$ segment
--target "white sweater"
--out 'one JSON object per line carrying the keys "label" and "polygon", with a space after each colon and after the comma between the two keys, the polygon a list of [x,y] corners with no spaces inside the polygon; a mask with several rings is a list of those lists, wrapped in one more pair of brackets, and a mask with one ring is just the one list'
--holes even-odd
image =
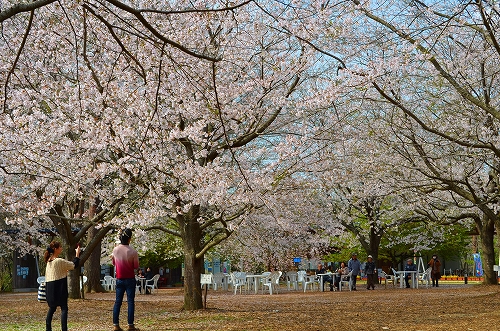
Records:
{"label": "white sweater", "polygon": [[46,278],[46,282],[55,281],[63,278],[67,276],[67,271],[72,270],[75,268],[74,262],[68,261],[61,258],[57,258],[52,261],[47,262],[45,278]]}

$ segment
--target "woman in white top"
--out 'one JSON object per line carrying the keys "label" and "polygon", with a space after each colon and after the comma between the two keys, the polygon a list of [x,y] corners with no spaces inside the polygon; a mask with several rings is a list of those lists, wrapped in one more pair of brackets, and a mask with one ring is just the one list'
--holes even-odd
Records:
{"label": "woman in white top", "polygon": [[46,298],[49,309],[46,318],[46,331],[52,331],[52,325],[51,327],[52,318],[58,306],[61,307],[61,327],[62,331],[67,331],[67,322],[68,306],[67,302],[68,298],[68,291],[67,272],[76,268],[79,264],[80,247],[79,246],[75,249],[76,253],[76,258],[71,262],[58,257],[63,249],[61,243],[56,241],[52,241],[44,254],[44,259],[47,264],[45,276],[46,286]]}

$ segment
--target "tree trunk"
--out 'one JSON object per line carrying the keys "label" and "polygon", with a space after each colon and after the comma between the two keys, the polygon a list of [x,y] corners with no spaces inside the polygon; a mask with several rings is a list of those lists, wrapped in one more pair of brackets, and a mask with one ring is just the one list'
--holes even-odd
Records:
{"label": "tree trunk", "polygon": [[200,281],[203,265],[203,259],[196,259],[193,255],[189,253],[185,253],[185,260],[184,283],[184,310],[195,310],[203,308],[202,297],[202,290],[201,286]]}
{"label": "tree trunk", "polygon": [[484,284],[498,284],[497,273],[493,270],[493,266],[495,263],[494,238],[494,234],[495,222],[491,218],[484,214],[483,219],[483,223],[479,230],[482,249],[482,253],[484,276]]}
{"label": "tree trunk", "polygon": [[374,262],[377,263],[378,259],[379,250],[382,237],[384,230],[382,229],[378,229],[374,226],[371,227],[369,242],[369,247],[368,252],[367,250],[368,255],[372,255],[373,259]]}
{"label": "tree trunk", "polygon": [[[68,292],[69,298],[74,299],[81,298],[80,287],[80,269],[81,265],[74,269],[68,272]],[[69,261],[73,261],[75,257],[75,253],[74,248],[70,245],[66,245],[66,257]]]}
{"label": "tree trunk", "polygon": [[[101,244],[99,243],[96,248],[93,249],[89,257],[85,263],[84,274],[88,278],[85,289],[87,293],[96,292],[104,292],[100,279],[101,273],[101,267],[100,263],[101,253]],[[87,246],[92,239],[96,235],[98,231],[93,227],[88,230],[87,239]]]}
{"label": "tree trunk", "polygon": [[185,267],[184,274],[184,310],[192,310],[203,309],[202,294],[200,281],[203,265],[203,257],[197,259],[196,255],[200,250],[201,245],[202,233],[200,226],[197,220],[197,216],[199,213],[199,207],[194,206],[187,215],[179,215],[178,218],[179,224],[182,225],[181,229],[184,251],[184,263]]}

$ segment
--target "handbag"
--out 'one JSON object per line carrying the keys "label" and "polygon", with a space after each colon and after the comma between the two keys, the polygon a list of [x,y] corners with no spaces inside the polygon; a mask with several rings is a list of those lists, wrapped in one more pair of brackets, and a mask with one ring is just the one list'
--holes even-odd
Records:
{"label": "handbag", "polygon": [[38,291],[38,301],[41,302],[46,302],[46,288],[45,283],[41,283],[39,286]]}

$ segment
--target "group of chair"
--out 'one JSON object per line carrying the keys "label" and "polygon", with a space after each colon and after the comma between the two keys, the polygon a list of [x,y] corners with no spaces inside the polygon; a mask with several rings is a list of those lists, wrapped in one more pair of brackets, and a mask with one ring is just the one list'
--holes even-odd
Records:
{"label": "group of chair", "polygon": [[[299,284],[301,287],[305,293],[308,287],[313,291],[316,286],[319,290],[321,285],[321,280],[322,279],[318,278],[323,276],[311,275],[307,275],[307,272],[302,270],[302,271],[295,272],[293,271],[287,272],[285,276],[286,278],[288,290],[292,289],[299,290]],[[340,276],[339,285],[339,291],[341,291],[343,286],[347,286],[352,291],[351,271],[349,274]],[[332,274],[332,281],[335,281],[335,276],[336,275]],[[329,284],[333,286],[335,284]],[[325,286],[325,284],[322,285]]]}
{"label": "group of chair", "polygon": [[[80,289],[81,291],[84,285],[87,281],[87,276],[82,276],[82,277],[80,281]],[[40,285],[44,283],[45,283],[46,279],[45,276],[39,276],[37,279],[37,283]]]}
{"label": "group of chair", "polygon": [[[274,272],[266,272],[261,274],[257,277],[253,277],[244,272],[234,272],[229,275],[222,274],[213,274],[211,286],[216,290],[221,287],[226,290],[231,286],[234,293],[245,291],[246,292],[253,288],[257,292],[258,288],[262,290],[262,293],[267,292],[271,294],[279,292],[280,285],[280,281],[282,274],[281,270]],[[300,290],[301,287],[304,292],[309,288],[312,290],[319,289],[321,283],[320,276],[312,275],[307,275],[306,271],[289,271],[284,276],[288,290]],[[339,284],[339,290],[346,286],[352,291],[351,273],[347,275],[342,275]]]}
{"label": "group of chair", "polygon": [[279,281],[282,275],[282,271],[277,271],[273,272],[265,272],[261,274],[256,277],[247,277],[247,273],[243,272],[235,272],[230,274],[230,283],[234,290],[234,294],[236,294],[239,287],[240,295],[243,289],[247,291],[254,287],[256,293],[260,287],[263,294],[265,290],[271,294],[275,293],[279,293]]}
{"label": "group of chair", "polygon": [[[101,280],[101,284],[106,291],[114,291],[116,288],[116,279],[111,276],[107,275]],[[158,280],[160,277],[159,273],[151,279],[145,281],[145,289],[150,289],[151,293],[156,289],[158,289]],[[37,278],[38,285],[39,284],[45,283],[45,276],[41,276]],[[87,276],[82,276],[83,284],[80,280],[80,290],[83,286],[87,281]],[[136,292],[140,290],[140,285],[136,285]]]}
{"label": "group of chair", "polygon": [[224,290],[228,290],[231,285],[235,295],[239,291],[241,294],[244,290],[245,293],[252,289],[257,293],[260,289],[263,294],[266,290],[269,294],[278,293],[279,291],[279,281],[282,275],[282,271],[276,271],[274,272],[265,272],[261,274],[253,275],[255,274],[248,274],[245,272],[234,272],[230,274],[221,273],[211,274],[202,274],[201,278],[202,280],[201,284],[203,285],[211,286],[215,291],[221,288]]}
{"label": "group of chair", "polygon": [[152,294],[155,289],[158,290],[158,281],[161,275],[157,274],[150,279],[142,279],[142,280],[138,277],[136,275],[136,283],[137,281],[136,289],[136,293],[141,292],[142,282],[144,282],[144,289],[146,294],[149,290]]}
{"label": "group of chair", "polygon": [[[392,283],[394,288],[398,283],[399,282],[404,282],[404,275],[400,273],[399,277],[398,274],[395,269],[391,268],[393,274],[392,275],[388,274],[383,271],[379,270],[379,277],[383,280],[384,280],[385,287],[387,288],[387,283]],[[418,274],[418,279],[416,280],[427,287],[429,287],[431,280],[431,268],[427,268],[424,272]]]}

